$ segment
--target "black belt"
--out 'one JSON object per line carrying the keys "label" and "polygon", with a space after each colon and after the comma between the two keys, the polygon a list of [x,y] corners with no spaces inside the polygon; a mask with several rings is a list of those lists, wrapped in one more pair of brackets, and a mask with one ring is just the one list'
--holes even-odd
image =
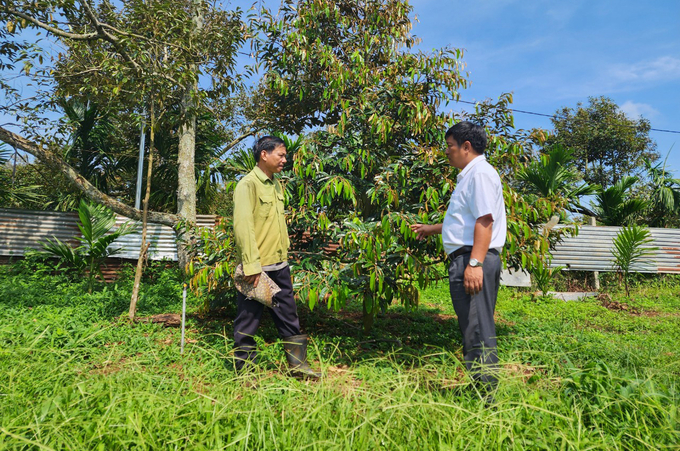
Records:
{"label": "black belt", "polygon": [[[449,253],[449,258],[452,260],[462,255],[466,254],[470,254],[472,250],[472,246],[463,246],[458,249],[450,254]],[[497,250],[494,248],[488,249],[488,253],[493,253],[491,254],[497,255],[499,254]]]}

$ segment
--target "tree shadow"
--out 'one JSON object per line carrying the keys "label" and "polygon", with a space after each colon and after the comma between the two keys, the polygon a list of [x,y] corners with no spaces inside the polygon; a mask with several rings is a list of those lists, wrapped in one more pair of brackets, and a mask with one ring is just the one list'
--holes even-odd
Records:
{"label": "tree shadow", "polygon": [[[400,307],[393,307],[377,316],[371,334],[364,334],[362,330],[362,314],[359,306],[351,305],[339,312],[330,311],[322,305],[310,310],[306,305],[297,304],[302,332],[308,334],[311,340],[310,349],[320,355],[312,355],[312,359],[319,358],[331,365],[353,367],[360,363],[370,363],[375,366],[403,365],[409,367],[419,367],[453,357],[462,361],[462,340],[456,316],[444,313],[436,307],[421,307],[413,311],[408,311]],[[192,318],[206,345],[224,350],[225,342],[233,343],[233,320],[236,314],[236,301],[225,300],[220,307],[206,314],[194,314]],[[269,346],[277,346],[279,336],[270,315],[264,311],[257,335]],[[512,334],[512,326],[507,324],[497,324],[498,339]]]}

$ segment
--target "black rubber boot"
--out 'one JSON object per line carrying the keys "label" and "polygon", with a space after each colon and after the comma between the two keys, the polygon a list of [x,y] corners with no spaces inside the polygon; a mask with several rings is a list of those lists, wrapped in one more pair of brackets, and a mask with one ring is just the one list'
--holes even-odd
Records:
{"label": "black rubber boot", "polygon": [[308,335],[295,335],[283,339],[283,343],[286,356],[290,371],[294,375],[298,377],[311,378],[317,379],[321,377],[320,373],[314,371],[309,365],[307,361],[307,353]]}

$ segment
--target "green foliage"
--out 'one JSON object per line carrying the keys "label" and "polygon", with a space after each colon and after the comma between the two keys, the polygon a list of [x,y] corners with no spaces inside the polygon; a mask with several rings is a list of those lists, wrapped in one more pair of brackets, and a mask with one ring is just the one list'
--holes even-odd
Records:
{"label": "green foliage", "polygon": [[[416,241],[408,226],[415,222],[440,222],[455,181],[455,172],[448,166],[442,152],[444,130],[463,115],[442,113],[469,81],[460,72],[463,51],[449,47],[427,53],[413,50],[419,41],[411,32],[411,4],[400,0],[334,2],[320,1],[285,2],[276,16],[264,10],[253,23],[253,48],[264,75],[243,113],[251,128],[290,131],[304,137],[284,174],[296,259],[296,286],[311,307],[322,301],[337,309],[355,297],[362,300],[366,314],[374,316],[397,298],[409,308],[418,304],[418,290],[441,276],[432,266],[445,259],[439,239],[425,244]],[[240,10],[226,11],[208,2],[147,2],[134,0],[115,4],[102,3],[11,4],[22,14],[36,18],[58,35],[66,50],[45,78],[56,82],[56,94],[65,98],[87,99],[101,111],[126,112],[134,125],[140,107],[153,97],[170,125],[165,133],[157,133],[162,162],[174,161],[170,152],[163,154],[163,139],[182,131],[174,126],[204,111],[208,104],[219,111],[218,120],[234,105],[226,98],[250,70],[234,73],[235,50],[251,36],[242,23]],[[480,103],[470,118],[486,125],[490,136],[488,158],[504,178],[504,197],[508,208],[509,236],[503,259],[509,267],[531,267],[537,254],[544,255],[562,234],[574,233],[565,227],[545,235],[540,226],[554,215],[564,216],[568,200],[527,193],[513,183],[514,174],[528,162],[533,138],[522,131],[514,132],[510,95],[503,95],[497,102]],[[206,208],[229,200],[229,193],[211,191],[220,177],[252,167],[247,154],[240,154],[216,169],[211,158],[198,176],[199,188],[205,188]],[[174,190],[164,190],[151,198],[155,209],[174,209]],[[175,175],[172,162],[153,171],[167,187]],[[204,268],[214,267],[216,280],[224,280],[220,263],[211,260]],[[193,89],[200,76],[214,81],[209,89]],[[0,19],[16,20],[17,11],[0,11]],[[18,62],[22,57],[9,47],[0,50]],[[52,9],[65,20],[53,22]],[[179,103],[179,121],[172,121]],[[204,271],[206,285],[215,288]],[[65,36],[66,31],[84,39]]]}
{"label": "green foliage", "polygon": [[637,197],[631,197],[631,191],[633,187],[639,180],[637,177],[629,176],[625,176],[611,187],[604,189],[601,188],[596,195],[594,209],[599,221],[604,225],[613,226],[622,226],[631,224],[636,222],[641,213],[648,208],[648,204],[644,199]]}
{"label": "green foliage", "polygon": [[[155,178],[151,207],[157,210],[179,210],[177,193],[187,193],[188,212],[212,210],[223,201],[223,193],[218,187],[220,177],[213,167],[221,147],[238,127],[216,126],[219,121],[232,122],[234,106],[229,97],[242,85],[241,78],[252,74],[249,68],[240,73],[235,70],[235,55],[249,34],[239,8],[228,10],[211,1],[137,1],[110,2],[104,1],[5,2],[0,10],[0,23],[7,21],[14,25],[0,29],[0,35],[12,43],[0,46],[4,68],[12,69],[23,61],[27,85],[41,86],[34,98],[24,98],[0,76],[0,89],[13,97],[9,112],[25,125],[21,132],[28,140],[24,150],[38,155],[43,144],[51,166],[68,174],[70,182],[82,190],[82,177],[91,182],[104,194],[127,203],[134,197],[134,174],[137,164],[134,140],[138,135],[141,112],[148,110],[152,97],[158,117],[165,114],[162,144],[166,144]],[[82,194],[55,190],[49,203],[63,209],[75,206]],[[38,35],[46,32],[62,51],[43,61]],[[58,122],[50,119],[58,106],[66,108],[67,118]],[[67,162],[75,167],[76,172],[68,171],[57,155],[64,149]],[[177,158],[177,143],[180,136],[184,136],[182,149],[187,153]],[[166,223],[176,220],[165,215]],[[196,206],[195,188],[200,199]],[[188,170],[177,170],[186,163]],[[21,30],[32,29],[24,35]]]}
{"label": "green foliage", "polygon": [[644,227],[635,225],[621,229],[613,241],[614,246],[612,252],[615,267],[618,272],[623,274],[626,291],[626,295],[629,296],[628,278],[632,265],[643,258],[652,256],[657,248],[647,246],[653,241],[650,231]]}
{"label": "green foliage", "polygon": [[580,213],[585,212],[580,203],[580,197],[595,194],[599,186],[579,183],[582,178],[575,168],[573,152],[558,144],[545,149],[538,160],[534,160],[516,174],[517,180],[526,183],[529,191],[548,199],[565,200],[569,202],[568,209],[573,212]]}
{"label": "green foliage", "polygon": [[646,217],[648,225],[652,227],[676,227],[680,226],[680,179],[673,178],[670,172],[666,171],[665,162],[654,165],[648,158],[644,162],[649,180],[649,213]]}
{"label": "green foliage", "polygon": [[128,223],[123,224],[115,229],[116,215],[104,206],[90,204],[81,199],[78,213],[80,221],[78,225],[81,235],[74,238],[82,244],[74,248],[54,237],[42,244],[45,254],[57,257],[64,263],[79,274],[86,274],[88,282],[88,292],[92,293],[96,276],[103,277],[101,270],[101,265],[106,258],[113,256],[120,252],[121,248],[111,248],[112,243],[120,237],[135,232],[134,228]]}
{"label": "green foliage", "polygon": [[[224,100],[240,82],[240,74],[234,72],[236,51],[244,41],[246,35],[239,8],[227,11],[212,3],[204,1],[163,1],[151,2],[130,0],[117,4],[100,2],[88,7],[66,2],[56,5],[67,18],[84,16],[82,21],[71,21],[66,23],[72,34],[90,33],[93,17],[105,24],[109,34],[98,33],[90,40],[62,38],[67,51],[58,58],[56,66],[56,79],[58,83],[58,93],[68,97],[72,95],[85,96],[101,106],[138,109],[152,96],[167,106],[182,100],[188,86],[193,86],[201,75],[213,83],[195,93],[202,100]],[[40,16],[48,6],[42,5],[32,8],[24,5],[26,14]]]}
{"label": "green foliage", "polygon": [[0,203],[5,207],[21,208],[28,204],[40,202],[44,199],[44,194],[41,193],[41,187],[22,177],[22,173],[23,165],[15,161],[11,167],[8,162],[12,157],[12,151],[2,144],[0,144]]}
{"label": "green foliage", "polygon": [[[115,179],[119,173],[116,169],[116,160],[114,150],[121,145],[120,140],[120,134],[117,130],[116,121],[109,113],[103,111],[96,105],[78,98],[62,99],[57,100],[65,114],[65,125],[71,132],[63,151],[64,159],[84,177],[105,193],[111,193],[116,185],[121,183]],[[57,206],[57,210],[77,210],[79,203],[79,198],[71,195],[72,204],[60,202]]]}
{"label": "green foliage", "polygon": [[562,266],[554,267],[550,267],[548,262],[543,262],[543,264],[534,264],[531,274],[533,277],[534,283],[543,296],[546,296],[547,292],[552,289],[555,277],[564,267]]}
{"label": "green foliage", "polygon": [[[340,3],[325,1],[285,2],[277,19],[267,15],[262,27],[268,38],[259,48],[267,70],[261,94],[270,102],[263,102],[278,128],[298,133],[307,126],[327,126],[309,135],[294,157],[292,171],[285,173],[287,199],[291,209],[290,226],[294,243],[299,243],[300,263],[295,272],[304,299],[314,306],[320,298],[333,308],[341,308],[349,298],[362,299],[365,315],[375,315],[397,298],[408,307],[418,305],[418,290],[441,276],[431,266],[445,259],[439,239],[424,243],[418,242],[408,226],[416,222],[435,223],[442,220],[446,204],[455,184],[455,174],[443,154],[444,130],[461,116],[442,112],[442,106],[455,98],[468,81],[459,73],[461,50],[443,49],[427,54],[410,50],[418,41],[411,33],[410,4],[398,0]],[[572,231],[565,228],[546,237],[539,232],[541,222],[564,210],[567,201],[537,196],[528,201],[507,183],[503,189],[512,227],[505,259],[510,267],[529,266],[533,253],[546,252],[560,235]],[[504,95],[495,103],[481,104],[471,119],[486,125],[491,137],[488,150],[489,160],[504,175],[513,174],[522,167],[530,152],[530,139],[523,133],[512,134],[512,116],[508,108],[512,96]],[[337,244],[341,246],[328,253],[328,247]],[[373,320],[366,318],[364,323],[368,328]]]}
{"label": "green foliage", "polygon": [[590,184],[596,184],[606,189],[612,186],[627,176],[641,175],[645,159],[656,160],[659,156],[656,150],[656,145],[649,135],[651,125],[647,119],[632,120],[627,117],[612,100],[606,97],[590,97],[588,106],[583,106],[580,102],[575,109],[565,107],[557,112],[552,122],[555,129],[553,135],[548,138],[548,144],[559,144],[574,151],[576,168],[583,176],[585,181]]}
{"label": "green foliage", "polygon": [[189,285],[192,290],[203,299],[202,311],[207,312],[210,307],[210,296],[220,296],[236,289],[232,279],[235,268],[235,248],[233,236],[233,223],[231,218],[223,218],[213,229],[203,228],[197,228],[191,232],[195,238],[189,249],[190,253],[194,255],[186,271],[190,279]]}

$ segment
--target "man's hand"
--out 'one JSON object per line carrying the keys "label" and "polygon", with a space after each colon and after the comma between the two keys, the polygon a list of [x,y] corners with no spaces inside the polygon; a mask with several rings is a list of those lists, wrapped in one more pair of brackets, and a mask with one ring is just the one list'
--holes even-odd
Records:
{"label": "man's hand", "polygon": [[473,267],[468,265],[464,272],[464,286],[466,293],[470,295],[474,295],[478,293],[482,290],[483,282],[483,271],[482,267]]}
{"label": "man's hand", "polygon": [[422,240],[429,236],[437,234],[441,232],[442,225],[440,224],[429,225],[425,224],[412,224],[410,227],[413,232],[417,234],[417,239]]}
{"label": "man's hand", "polygon": [[244,279],[247,283],[252,284],[253,284],[255,288],[258,285],[261,274],[262,273],[256,273],[258,274],[248,275],[250,276],[245,276]]}

